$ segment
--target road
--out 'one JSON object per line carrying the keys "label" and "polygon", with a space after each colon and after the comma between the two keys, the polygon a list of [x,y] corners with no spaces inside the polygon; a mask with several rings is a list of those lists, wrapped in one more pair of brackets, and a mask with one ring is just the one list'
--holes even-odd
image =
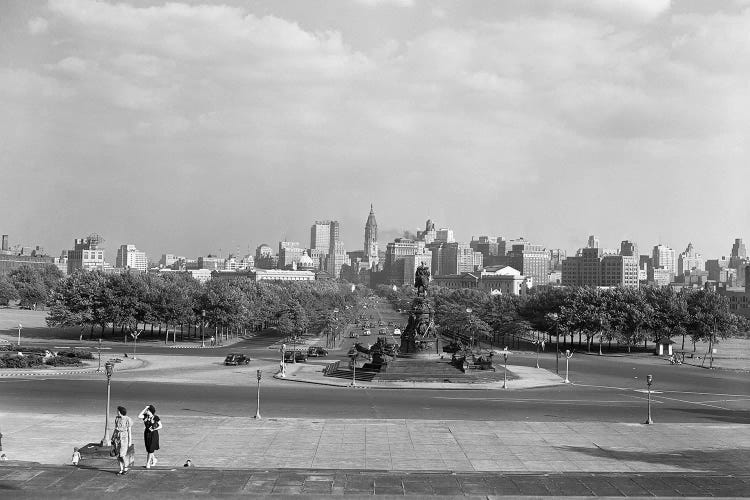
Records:
{"label": "road", "polygon": [[[662,422],[713,422],[750,423],[750,387],[748,374],[671,365],[654,356],[622,357],[601,357],[594,355],[575,355],[571,361],[570,378],[573,384],[525,390],[416,390],[348,389],[278,381],[262,384],[261,395],[264,417],[459,419],[495,420],[639,422],[646,417],[645,375],[654,375],[653,411],[655,420]],[[210,414],[236,416],[254,412],[255,384],[252,379],[243,387],[145,382],[132,382],[116,377],[112,385],[112,401],[131,407],[153,401],[164,414]],[[21,379],[0,377],[0,399],[3,411],[32,411],[46,413],[101,412],[105,385],[103,381],[83,377],[66,380],[54,377]],[[220,358],[230,351],[245,352],[254,359],[277,360],[278,352],[267,347],[278,338],[268,333],[229,347],[210,351]],[[533,366],[535,361],[533,353],[511,354],[511,363]],[[540,366],[555,371],[555,353],[544,353],[540,359]],[[189,355],[190,350],[170,350],[170,354]],[[345,359],[346,346],[336,354]],[[145,350],[164,351],[159,347],[145,347]]]}
{"label": "road", "polygon": [[[524,390],[413,390],[348,389],[278,381],[263,382],[261,397],[264,413],[267,417],[458,419],[494,420],[638,422],[644,420],[647,397],[645,381],[647,373],[654,375],[653,418],[660,422],[713,422],[750,423],[750,373],[712,370],[685,365],[670,365],[656,356],[641,355],[614,357],[576,353],[570,361],[570,385]],[[112,400],[130,407],[153,401],[164,414],[211,414],[237,416],[254,412],[255,380],[242,387],[128,381],[115,377],[112,386]],[[86,377],[62,379],[56,377],[19,379],[0,377],[0,410],[51,413],[102,412],[104,382]],[[253,338],[228,347],[213,349],[170,349],[157,341],[139,343],[138,352],[186,356],[210,354],[222,359],[228,352],[242,352],[254,359],[276,362],[279,352],[268,347],[279,339],[273,332],[265,332]],[[405,323],[406,316],[393,311],[384,299],[368,304],[367,315],[373,314],[377,320]],[[511,353],[509,365],[535,366],[535,354],[528,352]],[[554,371],[558,367],[554,351],[540,354],[540,367]],[[340,350],[332,352],[331,358],[345,359],[350,344],[355,340],[346,338]],[[123,351],[123,343],[105,343],[111,352]],[[371,336],[360,341],[375,342],[377,326]],[[563,357],[559,364],[560,375],[564,375],[565,362]]]}

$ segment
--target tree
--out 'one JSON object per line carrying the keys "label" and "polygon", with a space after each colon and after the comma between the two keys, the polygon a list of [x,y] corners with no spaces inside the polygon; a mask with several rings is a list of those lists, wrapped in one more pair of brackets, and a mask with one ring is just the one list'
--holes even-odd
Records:
{"label": "tree", "polygon": [[19,297],[18,293],[12,281],[6,276],[0,276],[0,305],[4,305],[7,306],[11,300],[17,300]]}
{"label": "tree", "polygon": [[32,307],[46,303],[48,295],[48,291],[44,282],[38,270],[27,265],[23,265],[9,273],[9,277],[18,294],[21,307]]}

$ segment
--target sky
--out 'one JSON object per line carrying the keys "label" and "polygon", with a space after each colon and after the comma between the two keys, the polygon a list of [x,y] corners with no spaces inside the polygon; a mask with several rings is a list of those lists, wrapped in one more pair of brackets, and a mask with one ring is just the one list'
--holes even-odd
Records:
{"label": "sky", "polygon": [[690,241],[707,259],[729,254],[734,237],[750,238],[750,0],[703,1],[637,0],[272,0],[154,2],[150,1],[98,2],[90,0],[2,0],[0,12],[0,230],[13,244],[41,245],[53,256],[92,232],[103,236],[113,262],[116,246],[133,243],[155,260],[163,253],[193,256],[251,250],[286,239],[309,245],[310,224],[319,219],[338,219],[347,251],[362,249],[364,225],[372,202],[380,229],[380,245],[433,219],[437,227],[451,227],[461,242],[479,235],[522,237],[548,247],[574,251],[595,233],[605,248],[616,248],[623,239],[635,240],[643,254],[660,241],[682,252]]}

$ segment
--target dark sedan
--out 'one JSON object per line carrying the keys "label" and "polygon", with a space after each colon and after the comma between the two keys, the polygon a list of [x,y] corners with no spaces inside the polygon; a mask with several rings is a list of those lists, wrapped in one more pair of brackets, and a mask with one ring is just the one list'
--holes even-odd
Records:
{"label": "dark sedan", "polygon": [[227,366],[235,366],[243,364],[246,365],[250,362],[250,358],[243,354],[232,353],[226,356],[224,363]]}

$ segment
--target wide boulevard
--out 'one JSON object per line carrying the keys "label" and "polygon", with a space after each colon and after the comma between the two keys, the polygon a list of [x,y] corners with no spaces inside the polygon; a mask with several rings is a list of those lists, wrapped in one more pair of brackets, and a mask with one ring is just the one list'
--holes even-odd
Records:
{"label": "wide boulevard", "polygon": [[[513,390],[511,381],[509,390],[486,390],[352,389],[264,379],[260,390],[265,417],[340,418],[385,418],[562,421],[640,422],[645,418],[647,399],[645,380],[647,374],[653,374],[654,380],[652,399],[654,419],[660,422],[750,423],[750,386],[747,373],[706,369],[685,365],[671,365],[655,356],[613,357],[580,353],[571,358],[569,377],[572,383],[533,389]],[[112,401],[129,406],[149,402],[158,404],[162,413],[190,415],[214,415],[239,416],[254,412],[255,407],[255,379],[249,377],[245,386],[212,385],[212,380],[184,383],[161,383],[157,377],[150,381],[129,381],[126,373],[114,375],[112,386]],[[68,413],[101,413],[106,383],[103,377],[82,375],[66,377],[0,377],[0,395],[3,411],[15,412]],[[266,334],[223,348],[197,351],[204,356],[214,356],[220,361],[227,352],[243,352],[255,361],[273,363],[278,360],[278,352],[268,348],[279,338]],[[156,344],[145,343],[138,352],[189,356],[197,350],[163,348]],[[534,353],[519,353],[510,356],[509,370],[516,364],[535,366]],[[555,351],[540,355],[540,367],[554,371],[557,365]],[[347,345],[329,358],[344,358]],[[560,374],[564,376],[565,363],[564,356],[559,363]],[[216,377],[221,377],[221,369],[217,369]]]}

